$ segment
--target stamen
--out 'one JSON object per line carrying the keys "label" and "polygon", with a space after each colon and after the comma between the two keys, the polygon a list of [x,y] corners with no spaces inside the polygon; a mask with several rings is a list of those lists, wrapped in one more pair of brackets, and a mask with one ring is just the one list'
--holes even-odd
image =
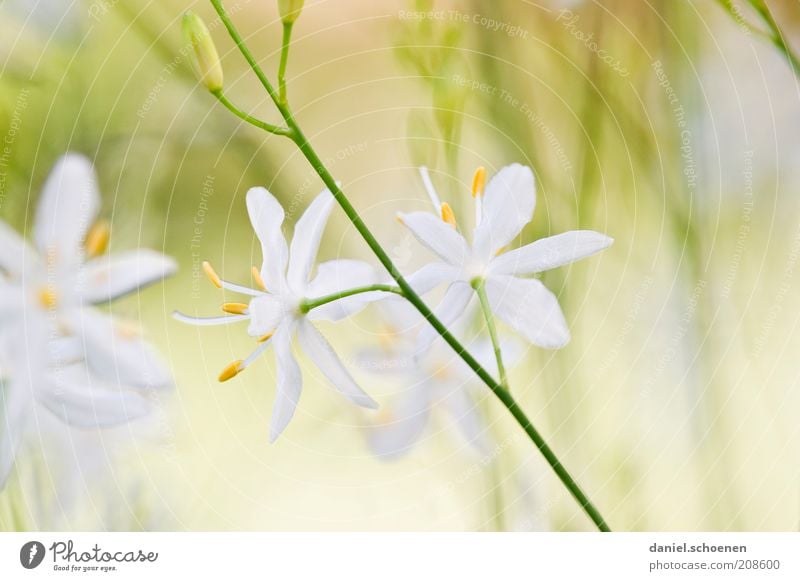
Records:
{"label": "stamen", "polygon": [[400,223],[401,224],[405,225],[402,214],[398,212],[395,216],[396,221]]}
{"label": "stamen", "polygon": [[473,198],[477,198],[478,196],[482,196],[484,192],[486,179],[486,172],[485,167],[481,166],[476,169],[473,177],[472,184],[472,194]]}
{"label": "stamen", "polygon": [[228,302],[230,303],[223,303],[221,307],[222,311],[226,313],[237,315],[243,315],[247,314],[248,305],[244,303]]}
{"label": "stamen", "polygon": [[256,266],[252,266],[251,269],[252,276],[257,285],[261,290],[266,291],[267,289],[259,270]]}
{"label": "stamen", "polygon": [[208,261],[203,261],[202,266],[204,272],[211,282],[218,288],[222,288],[222,282],[220,278],[216,272]]}
{"label": "stamen", "polygon": [[45,288],[39,291],[38,296],[39,301],[42,306],[47,309],[52,309],[57,305],[58,299],[57,293],[51,289]]}
{"label": "stamen", "polygon": [[274,335],[274,331],[272,331],[258,338],[257,340],[259,343],[263,343],[269,340]]}
{"label": "stamen", "polygon": [[423,182],[425,188],[434,207],[438,209],[441,205],[441,202],[432,183],[428,170],[427,166],[422,166],[418,169]]}
{"label": "stamen", "polygon": [[247,315],[222,316],[216,317],[194,317],[175,311],[172,315],[174,319],[184,323],[199,326],[206,326],[225,325],[235,322],[246,321],[251,318]]}
{"label": "stamen", "polygon": [[509,246],[510,245],[507,245],[500,248],[495,252],[495,256],[498,256],[508,250]]}
{"label": "stamen", "polygon": [[441,216],[443,221],[449,224],[454,228],[458,227],[457,226],[456,218],[452,209],[450,205],[446,202],[441,204],[440,210]]}
{"label": "stamen", "polygon": [[243,369],[242,365],[243,361],[241,360],[236,360],[224,368],[217,379],[221,382],[228,381],[240,373]]}
{"label": "stamen", "polygon": [[93,258],[102,254],[107,248],[110,237],[110,225],[108,221],[104,220],[100,220],[93,225],[86,236],[85,243],[85,250],[88,258]]}

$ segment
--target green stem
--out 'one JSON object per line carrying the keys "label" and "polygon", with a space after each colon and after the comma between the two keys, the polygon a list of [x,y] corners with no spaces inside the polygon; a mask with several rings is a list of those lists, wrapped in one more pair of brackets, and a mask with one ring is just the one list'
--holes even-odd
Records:
{"label": "green stem", "polygon": [[749,0],[749,3],[769,28],[772,34],[770,38],[772,42],[785,57],[788,61],[793,72],[796,76],[800,76],[800,60],[786,41],[783,33],[764,0]]}
{"label": "green stem", "polygon": [[224,9],[220,0],[210,0],[233,40],[278,109],[291,132],[289,136],[320,177],[344,212],[380,262],[396,282],[405,297],[429,323],[443,339],[492,391],[520,425],[562,482],[600,531],[606,532],[610,530],[604,519],[569,473],[508,391],[493,378],[450,332],[409,284],[364,222],[312,146],[293,117],[287,105],[280,102],[279,96],[243,40]]}
{"label": "green stem", "polygon": [[505,389],[509,390],[509,384],[507,378],[506,371],[503,362],[499,339],[493,314],[491,310],[485,288],[485,280],[481,278],[477,278],[471,283],[478,296],[480,304],[487,326],[490,337],[492,343],[498,369],[500,383]]}
{"label": "green stem", "polygon": [[291,130],[285,127],[281,127],[267,123],[256,118],[239,109],[230,101],[226,97],[221,90],[219,91],[213,91],[212,93],[224,106],[238,117],[248,123],[263,130],[276,135],[287,136],[291,136]]}
{"label": "green stem", "polygon": [[306,299],[300,306],[300,312],[307,313],[313,309],[337,300],[368,292],[385,292],[394,293],[402,296],[404,294],[400,288],[389,285],[377,284],[373,285],[358,287],[339,292],[314,299]]}
{"label": "green stem", "polygon": [[279,100],[284,106],[288,106],[285,77],[287,65],[290,42],[291,34],[293,26],[293,22],[283,22],[283,30],[281,52],[278,73],[279,95]]}

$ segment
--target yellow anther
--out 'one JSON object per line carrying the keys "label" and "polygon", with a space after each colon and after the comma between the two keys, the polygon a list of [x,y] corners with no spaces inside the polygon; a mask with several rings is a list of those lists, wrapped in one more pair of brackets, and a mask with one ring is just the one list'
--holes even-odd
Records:
{"label": "yellow anther", "polygon": [[92,258],[101,255],[107,248],[110,236],[110,225],[108,221],[104,220],[100,220],[93,225],[87,234],[85,241],[85,248],[87,257]]}
{"label": "yellow anther", "polygon": [[222,288],[222,282],[220,278],[216,272],[208,261],[204,261],[202,264],[203,271],[212,283],[218,288]]}
{"label": "yellow anther", "polygon": [[244,303],[231,302],[227,303],[223,303],[221,307],[223,312],[231,314],[241,315],[245,314],[248,308],[248,305]]}
{"label": "yellow anther", "polygon": [[221,382],[228,381],[240,373],[243,369],[241,366],[243,362],[242,360],[236,360],[224,368],[217,379]]}
{"label": "yellow anther", "polygon": [[507,245],[500,248],[495,252],[495,256],[498,256],[505,252],[510,247]]}
{"label": "yellow anther", "polygon": [[441,217],[443,221],[449,224],[454,228],[458,227],[457,226],[455,215],[450,205],[446,202],[441,204]]}
{"label": "yellow anther", "polygon": [[405,223],[401,214],[397,213],[395,216],[396,221],[404,225]]}
{"label": "yellow anther", "polygon": [[40,303],[44,308],[51,309],[57,305],[58,299],[57,293],[51,289],[45,288],[40,290],[38,294],[38,298]]}
{"label": "yellow anther", "polygon": [[256,266],[252,266],[251,269],[252,276],[258,287],[262,290],[266,291],[267,289],[259,270]]}
{"label": "yellow anther", "polygon": [[486,177],[486,169],[482,166],[477,168],[474,174],[472,182],[472,194],[473,198],[483,195],[485,187]]}
{"label": "yellow anther", "polygon": [[274,331],[261,336],[256,340],[260,343],[266,342],[268,340],[274,335]]}

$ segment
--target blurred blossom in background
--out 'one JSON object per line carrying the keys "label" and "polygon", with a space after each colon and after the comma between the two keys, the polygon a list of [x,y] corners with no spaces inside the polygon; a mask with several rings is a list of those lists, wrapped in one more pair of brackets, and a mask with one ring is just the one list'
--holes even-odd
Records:
{"label": "blurred blossom in background", "polygon": [[[416,168],[426,164],[437,190],[458,217],[472,215],[470,189],[474,167],[485,166],[490,175],[514,161],[533,168],[538,186],[536,214],[518,244],[570,230],[596,230],[616,239],[613,246],[595,257],[541,274],[541,281],[558,296],[573,340],[555,352],[524,344],[509,375],[514,395],[616,530],[796,530],[798,523],[800,296],[795,265],[800,257],[800,86],[786,57],[758,33],[761,22],[749,3],[679,2],[502,2],[405,0],[375,3],[309,0],[295,26],[287,80],[296,115],[359,211],[405,273],[432,260],[394,216],[398,211],[431,210]],[[273,358],[262,358],[233,382],[217,383],[220,368],[253,348],[242,330],[223,326],[212,333],[173,321],[175,308],[192,315],[219,311],[219,291],[206,281],[201,264],[206,259],[227,279],[246,280],[261,251],[248,220],[244,196],[250,186],[265,186],[282,202],[291,227],[323,186],[291,144],[239,122],[197,85],[181,32],[180,19],[188,8],[204,17],[221,56],[228,95],[249,112],[272,122],[278,117],[206,1],[34,1],[4,0],[0,10],[0,219],[30,239],[41,185],[58,158],[70,150],[89,157],[98,175],[102,214],[111,222],[110,252],[149,247],[175,259],[179,269],[173,278],[102,308],[118,318],[132,319],[169,363],[176,387],[138,427],[68,429],[44,411],[0,497],[0,527],[5,530],[69,529],[150,530],[590,530],[591,525],[505,411],[490,397],[475,397],[487,441],[479,446],[462,436],[452,414],[432,412],[415,445],[390,458],[376,454],[369,437],[381,413],[355,408],[338,396],[310,360],[300,356],[305,388],[293,421],[275,445],[268,444],[268,427],[276,380]],[[362,355],[387,341],[386,319],[377,303],[350,320],[320,327],[361,386],[387,409],[412,385],[369,368]],[[274,77],[280,48],[281,24],[273,1],[229,0],[226,6],[261,63]],[[343,214],[334,209],[324,234],[319,261],[345,257],[376,262]],[[769,0],[768,5],[791,47],[800,44],[800,7],[787,0]]]}

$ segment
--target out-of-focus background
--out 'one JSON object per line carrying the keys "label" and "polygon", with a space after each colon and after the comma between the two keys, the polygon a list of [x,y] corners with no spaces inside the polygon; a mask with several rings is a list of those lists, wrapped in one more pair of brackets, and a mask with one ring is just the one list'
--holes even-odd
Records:
{"label": "out-of-focus background", "polygon": [[[748,2],[510,1],[308,1],[295,29],[287,86],[298,118],[356,206],[402,268],[411,272],[427,255],[393,218],[398,209],[425,208],[426,198],[416,168],[427,164],[441,194],[465,223],[470,222],[469,180],[478,164],[492,172],[513,161],[533,166],[539,184],[537,211],[521,242],[579,227],[603,231],[617,240],[604,254],[542,276],[560,299],[573,334],[572,343],[557,353],[529,347],[511,375],[513,392],[616,530],[793,530],[799,525],[800,400],[798,259],[800,254],[800,86],[786,57],[760,32],[768,28]],[[69,149],[93,158],[100,178],[104,214],[112,223],[111,252],[140,245],[163,250],[182,265],[177,276],[113,307],[116,313],[135,319],[172,364],[177,388],[143,429],[72,434],[56,448],[31,440],[0,500],[2,529],[465,530],[590,530],[591,525],[505,411],[488,397],[481,403],[495,447],[481,456],[462,440],[445,415],[437,414],[418,447],[396,462],[376,459],[365,444],[364,425],[373,419],[340,398],[306,359],[304,392],[295,419],[276,445],[266,442],[276,372],[270,355],[231,382],[216,382],[220,369],[252,348],[241,327],[193,328],[170,319],[174,309],[197,315],[216,314],[223,296],[202,277],[199,261],[208,259],[226,278],[246,282],[260,255],[243,204],[247,187],[265,185],[287,204],[290,226],[322,185],[291,144],[240,123],[197,84],[185,54],[179,21],[188,7],[205,17],[222,56],[228,95],[241,107],[273,122],[278,117],[206,2],[123,0],[1,0],[0,5],[0,218],[27,232],[41,185],[54,160]],[[366,390],[388,405],[397,386],[358,367],[358,351],[381,340],[380,311],[373,309],[324,330]],[[275,77],[281,30],[274,1],[232,0],[225,3],[260,62]],[[370,258],[367,249],[341,213],[333,212],[320,255]],[[800,37],[800,6],[788,0],[767,2],[790,45]]]}

